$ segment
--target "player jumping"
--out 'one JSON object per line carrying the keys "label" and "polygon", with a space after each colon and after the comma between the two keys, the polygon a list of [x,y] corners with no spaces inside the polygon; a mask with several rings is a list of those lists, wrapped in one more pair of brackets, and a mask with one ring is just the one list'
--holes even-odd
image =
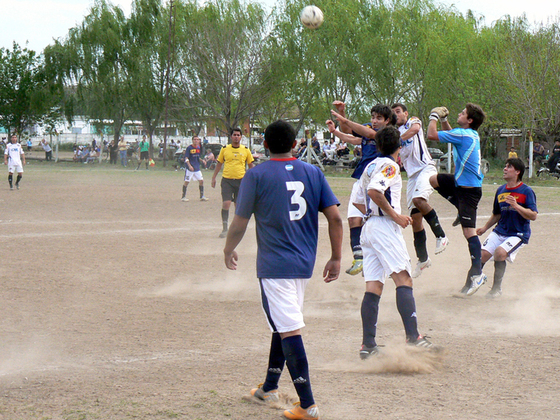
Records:
{"label": "player jumping", "polygon": [[265,383],[250,391],[252,395],[261,400],[278,401],[278,383],[283,369],[286,364],[300,400],[294,408],[283,412],[288,419],[319,419],[319,413],[312,394],[307,358],[300,331],[304,326],[302,311],[305,288],[312,274],[315,261],[318,236],[318,213],[322,211],[328,221],[331,255],[323,271],[324,281],[328,283],[339,278],[341,258],[342,222],[338,209],[338,202],[321,171],[315,167],[292,157],[291,151],[296,144],[296,132],[288,122],[277,121],[266,127],[264,145],[270,150],[271,159],[248,171],[241,183],[236,208],[236,213],[228,233],[224,252],[225,264],[229,269],[236,270],[238,257],[235,250],[246,230],[251,215],[255,214],[258,247],[257,258],[257,274],[260,284],[263,308],[272,333],[268,367]]}
{"label": "player jumping", "polygon": [[[469,102],[458,115],[457,122],[459,128],[452,129],[447,119],[449,113],[446,107],[434,108],[431,112],[427,135],[428,139],[453,144],[453,154],[455,165],[455,174],[443,174],[433,175],[430,179],[431,185],[445,198],[457,208],[464,236],[467,240],[471,262],[465,286],[461,289],[460,293],[470,296],[486,281],[487,277],[482,271],[481,252],[481,244],[476,232],[476,225],[477,207],[482,195],[482,181],[484,176],[481,170],[480,140],[477,131],[485,119],[485,115],[481,107]],[[437,130],[437,121],[441,121],[442,131]]]}

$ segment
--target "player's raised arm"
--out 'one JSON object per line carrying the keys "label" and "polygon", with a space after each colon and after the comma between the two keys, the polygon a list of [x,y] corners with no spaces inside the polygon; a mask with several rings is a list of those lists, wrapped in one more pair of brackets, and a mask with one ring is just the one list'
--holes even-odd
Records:
{"label": "player's raised arm", "polygon": [[225,245],[224,250],[224,261],[227,268],[232,270],[236,270],[237,264],[238,256],[235,249],[242,239],[246,231],[249,220],[238,215],[235,215],[233,220],[230,226]]}
{"label": "player's raised arm", "polygon": [[336,118],[339,122],[341,126],[345,125],[349,127],[352,131],[364,137],[372,139],[375,138],[376,132],[371,127],[367,126],[351,121],[342,115],[332,110],[331,111],[332,116]]}
{"label": "player's raised arm", "polygon": [[362,140],[361,138],[353,136],[354,135],[344,133],[336,129],[336,128],[333,121],[331,120],[327,120],[326,123],[330,133],[334,135],[340,139],[346,142],[354,145],[358,145],[361,144]]}
{"label": "player's raised arm", "polygon": [[339,277],[340,271],[342,251],[343,226],[341,217],[337,205],[333,205],[323,209],[323,213],[327,219],[328,223],[329,237],[331,245],[331,258],[326,264],[323,273],[324,281],[328,283],[335,280]]}

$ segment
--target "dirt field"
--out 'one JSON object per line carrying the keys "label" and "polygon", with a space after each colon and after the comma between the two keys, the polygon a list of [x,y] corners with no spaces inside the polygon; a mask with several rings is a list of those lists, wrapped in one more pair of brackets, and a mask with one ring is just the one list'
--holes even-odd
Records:
{"label": "dirt field", "polygon": [[[26,167],[21,190],[9,192],[4,165],[0,174],[1,311],[0,324],[0,419],[279,419],[281,410],[244,399],[250,388],[264,380],[270,336],[261,308],[255,270],[256,244],[253,221],[242,243],[238,272],[227,271],[223,265],[219,191],[209,187],[211,174],[205,171],[207,202],[199,202],[196,184],[189,187],[187,204],[180,201],[182,173],[169,170],[136,171],[100,166],[32,164]],[[446,351],[441,357],[405,349],[402,325],[395,306],[394,285],[388,283],[382,300],[378,333],[386,356],[362,363],[357,355],[361,339],[360,306],[364,288],[362,278],[345,275],[327,286],[319,276],[328,257],[327,227],[323,217],[316,272],[306,294],[304,339],[309,359],[313,389],[324,420],[409,419],[560,419],[560,292],[557,241],[560,234],[559,188],[536,188],[540,214],[534,225],[530,244],[507,269],[502,299],[486,300],[487,286],[469,299],[454,297],[462,285],[469,265],[467,246],[459,228],[450,227],[455,211],[436,194],[431,198],[452,243],[442,255],[432,256],[433,266],[414,283],[420,330]],[[351,184],[350,178],[329,178],[345,215]],[[496,185],[485,185],[479,223],[489,214]],[[286,368],[280,384],[287,403],[296,397]],[[343,267],[351,263],[348,234],[345,228]],[[404,232],[410,249],[413,253],[411,228]],[[430,252],[436,245],[432,234],[428,233]],[[485,270],[491,279],[494,270],[491,263]]]}

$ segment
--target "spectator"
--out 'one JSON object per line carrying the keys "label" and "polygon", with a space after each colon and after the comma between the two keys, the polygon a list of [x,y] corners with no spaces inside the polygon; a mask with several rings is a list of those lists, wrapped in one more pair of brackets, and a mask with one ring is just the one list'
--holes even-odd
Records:
{"label": "spectator", "polygon": [[211,169],[212,165],[216,163],[216,160],[215,156],[210,148],[207,148],[206,153],[202,161],[205,169]]}
{"label": "spectator", "polygon": [[127,165],[127,153],[128,145],[123,136],[122,135],[118,144],[118,148],[120,156],[121,164],[124,167],[128,166]]}
{"label": "spectator", "polygon": [[517,158],[518,156],[516,152],[514,147],[511,147],[508,155],[508,159]]}
{"label": "spectator", "polygon": [[42,147],[45,152],[45,160],[48,161],[52,161],[52,150],[51,146],[47,143],[45,139],[42,139],[41,144]]}
{"label": "spectator", "polygon": [[27,146],[27,151],[30,152],[31,152],[32,148],[32,143],[31,139],[28,139],[26,144]]}
{"label": "spectator", "polygon": [[112,140],[109,145],[108,147],[109,159],[110,164],[115,164],[115,166],[117,162],[118,150],[118,146],[115,141],[116,140]]}

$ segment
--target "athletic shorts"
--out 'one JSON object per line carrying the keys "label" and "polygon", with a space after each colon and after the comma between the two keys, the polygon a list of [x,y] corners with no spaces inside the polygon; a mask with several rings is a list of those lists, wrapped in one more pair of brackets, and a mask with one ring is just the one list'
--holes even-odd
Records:
{"label": "athletic shorts", "polygon": [[515,236],[511,237],[504,236],[498,234],[493,231],[489,235],[484,242],[482,246],[482,250],[489,252],[492,256],[491,261],[496,249],[499,247],[503,248],[508,254],[507,260],[511,263],[514,261],[518,251],[526,245],[520,238]]}
{"label": "athletic shorts", "polygon": [[386,216],[372,216],[365,223],[362,229],[361,240],[361,245],[363,253],[363,273],[365,281],[379,281],[384,284],[386,279],[393,273],[398,273],[404,271],[411,273],[411,263],[404,238],[403,239],[402,228],[398,225],[390,218]]}
{"label": "athletic shorts", "polygon": [[20,164],[13,164],[9,163],[8,166],[8,172],[11,173],[23,173],[23,166]]}
{"label": "athletic shorts", "polygon": [[147,151],[141,151],[140,154],[140,160],[149,160],[149,152]]}
{"label": "athletic shorts", "polygon": [[462,228],[475,228],[476,224],[477,210],[478,204],[482,196],[482,189],[479,187],[469,187],[471,188],[461,187],[456,185],[454,176],[451,174],[438,174],[437,179],[439,186],[438,192],[457,207],[460,218]]}
{"label": "athletic shorts", "polygon": [[183,179],[187,182],[197,181],[201,181],[203,180],[203,176],[201,171],[200,170],[198,171],[192,172],[187,169],[185,175],[185,179]]}
{"label": "athletic shorts", "polygon": [[222,201],[230,201],[235,202],[238,194],[240,185],[241,183],[241,179],[232,179],[222,178],[221,183],[221,187]]}
{"label": "athletic shorts", "polygon": [[428,165],[410,177],[407,182],[407,204],[409,211],[415,208],[413,201],[414,198],[422,198],[428,201],[430,196],[434,190],[430,183],[430,178],[434,175],[438,174],[436,167],[433,165]]}
{"label": "athletic shorts", "polygon": [[349,201],[348,207],[347,218],[357,217],[363,219],[364,215],[353,203],[357,201],[357,195],[360,187],[360,183],[359,180],[355,180],[357,181],[353,184],[351,195]]}
{"label": "athletic shorts", "polygon": [[305,289],[310,279],[275,279],[259,278],[261,294],[262,307],[266,317],[267,321],[272,332],[284,333],[294,331],[304,327],[303,315],[302,311],[304,299]]}

